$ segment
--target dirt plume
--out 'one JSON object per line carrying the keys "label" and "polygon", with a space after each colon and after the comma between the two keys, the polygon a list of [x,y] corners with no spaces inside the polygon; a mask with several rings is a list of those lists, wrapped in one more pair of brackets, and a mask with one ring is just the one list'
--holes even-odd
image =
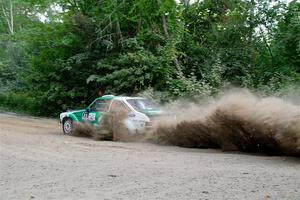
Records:
{"label": "dirt plume", "polygon": [[209,104],[199,105],[190,105],[183,110],[176,111],[180,113],[177,119],[172,121],[163,121],[159,123],[153,135],[156,142],[162,144],[175,145],[185,147],[208,148],[221,148],[224,150],[235,150],[251,152],[262,152],[270,154],[300,156],[300,106],[288,102],[279,98],[271,97],[261,98],[253,94],[246,90],[237,90],[239,91],[230,92],[217,99],[211,100]]}
{"label": "dirt plume", "polygon": [[98,140],[110,140],[132,142],[154,142],[160,144],[194,148],[220,148],[225,151],[263,152],[272,155],[283,155],[300,156],[300,104],[287,101],[287,98],[283,99],[275,97],[260,97],[246,90],[235,89],[235,90],[227,92],[218,97],[199,104],[194,104],[181,101],[165,107],[166,113],[175,113],[177,117],[175,119],[169,115],[166,117],[160,117],[153,132],[138,136],[129,134],[125,130],[121,122],[126,118],[127,113],[118,114],[112,113],[104,117],[101,126],[106,127],[96,131],[90,124],[76,124],[71,134],[72,136],[86,137]]}
{"label": "dirt plume", "polygon": [[129,114],[126,112],[122,111],[116,112],[112,111],[109,113],[104,113],[101,120],[98,128],[93,127],[90,123],[86,122],[87,123],[74,123],[73,125],[73,129],[70,135],[78,137],[84,137],[91,138],[95,140],[107,140],[122,141],[129,142],[138,141],[137,137],[133,135],[133,136],[126,133],[125,128],[124,130],[123,122]]}
{"label": "dirt plume", "polygon": [[87,123],[75,123],[74,126],[74,128],[70,134],[72,136],[79,137],[83,137],[90,138],[96,140],[113,140],[113,137],[111,133],[105,130],[100,130],[96,129],[91,125]]}

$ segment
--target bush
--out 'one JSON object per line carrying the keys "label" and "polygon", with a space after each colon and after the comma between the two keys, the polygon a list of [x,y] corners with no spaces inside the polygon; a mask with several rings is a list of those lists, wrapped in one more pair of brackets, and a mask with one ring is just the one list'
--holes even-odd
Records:
{"label": "bush", "polygon": [[9,110],[15,111],[32,115],[39,115],[41,114],[39,109],[40,107],[40,102],[36,99],[34,97],[30,97],[27,93],[17,92],[1,92],[0,95],[0,106],[3,107],[7,108]]}

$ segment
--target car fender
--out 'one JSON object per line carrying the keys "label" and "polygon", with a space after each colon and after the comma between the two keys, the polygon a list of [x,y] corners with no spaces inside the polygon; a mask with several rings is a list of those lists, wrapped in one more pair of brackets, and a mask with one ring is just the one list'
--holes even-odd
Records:
{"label": "car fender", "polygon": [[72,113],[68,114],[67,116],[73,120],[74,121],[79,122],[79,119]]}
{"label": "car fender", "polygon": [[63,112],[65,113],[61,113],[60,116],[60,122],[62,123],[65,117],[66,118],[67,117],[72,119],[74,121],[79,122],[79,120],[73,113],[67,112]]}

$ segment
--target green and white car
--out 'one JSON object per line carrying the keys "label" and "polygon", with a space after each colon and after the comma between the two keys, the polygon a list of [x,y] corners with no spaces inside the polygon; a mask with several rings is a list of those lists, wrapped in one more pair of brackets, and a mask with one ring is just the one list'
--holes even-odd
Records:
{"label": "green and white car", "polygon": [[120,140],[119,133],[122,132],[131,135],[142,134],[153,127],[153,119],[163,113],[155,104],[148,100],[144,98],[138,97],[130,97],[120,96],[106,95],[95,99],[86,109],[70,111],[64,112],[60,114],[60,121],[62,124],[64,134],[69,134],[72,130],[75,123],[86,123],[91,125],[99,130],[104,130],[110,134],[114,140]]}

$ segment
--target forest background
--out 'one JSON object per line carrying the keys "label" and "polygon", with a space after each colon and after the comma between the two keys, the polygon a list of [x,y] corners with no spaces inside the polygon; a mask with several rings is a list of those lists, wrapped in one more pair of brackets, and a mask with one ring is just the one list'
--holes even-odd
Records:
{"label": "forest background", "polygon": [[179,1],[171,0],[0,0],[0,106],[8,110],[19,111],[33,115],[56,116],[61,111],[72,108],[81,108],[88,105],[96,96],[98,88],[105,88],[107,93],[136,95],[142,93],[163,103],[184,97],[192,101],[196,101],[217,95],[227,87],[242,87],[268,95],[284,95],[287,90],[300,93],[300,2],[296,0],[290,1],[248,0],[205,0],[195,1],[183,0]]}

